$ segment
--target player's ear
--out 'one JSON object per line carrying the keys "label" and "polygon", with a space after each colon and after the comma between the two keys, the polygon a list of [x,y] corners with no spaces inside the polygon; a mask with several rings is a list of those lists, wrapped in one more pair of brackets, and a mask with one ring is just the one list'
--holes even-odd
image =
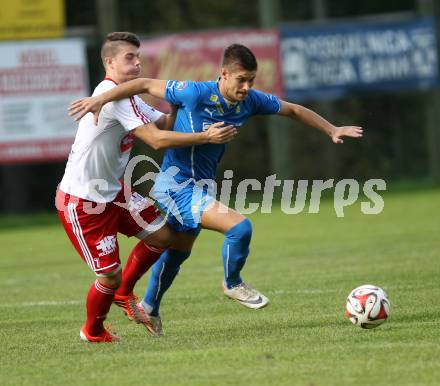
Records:
{"label": "player's ear", "polygon": [[105,62],[105,66],[106,68],[110,65],[112,64],[113,60],[113,58],[111,57],[105,57],[104,62]]}
{"label": "player's ear", "polygon": [[221,70],[221,78],[223,79],[227,79],[228,74],[228,70],[224,67],[222,67]]}

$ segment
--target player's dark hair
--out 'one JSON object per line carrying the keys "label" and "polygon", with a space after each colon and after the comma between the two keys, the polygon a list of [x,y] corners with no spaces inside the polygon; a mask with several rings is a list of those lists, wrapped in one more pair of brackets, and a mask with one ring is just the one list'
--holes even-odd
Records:
{"label": "player's dark hair", "polygon": [[125,44],[127,43],[132,45],[138,48],[140,47],[140,41],[139,37],[135,34],[130,32],[110,32],[106,37],[102,45],[101,50],[101,58],[104,65],[105,65],[105,57],[112,57],[116,55],[118,51],[121,44]]}
{"label": "player's dark hair", "polygon": [[256,71],[258,66],[255,56],[250,49],[243,45],[239,44],[232,44],[225,49],[222,60],[222,67],[225,67],[233,65],[238,65],[243,69],[247,71]]}

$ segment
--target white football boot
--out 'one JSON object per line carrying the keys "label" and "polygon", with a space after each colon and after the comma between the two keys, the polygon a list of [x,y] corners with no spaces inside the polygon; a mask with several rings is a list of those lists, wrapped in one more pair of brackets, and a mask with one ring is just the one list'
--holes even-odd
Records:
{"label": "white football boot", "polygon": [[164,335],[162,325],[162,323],[160,315],[158,316],[153,316],[148,313],[151,312],[152,307],[148,305],[142,300],[142,301],[137,304],[138,308],[142,310],[148,317],[153,327],[154,335],[159,337]]}
{"label": "white football boot", "polygon": [[222,283],[223,292],[228,298],[235,300],[242,305],[249,308],[254,309],[259,309],[264,307],[269,304],[269,299],[264,295],[260,292],[244,282],[230,289],[227,288],[225,282]]}

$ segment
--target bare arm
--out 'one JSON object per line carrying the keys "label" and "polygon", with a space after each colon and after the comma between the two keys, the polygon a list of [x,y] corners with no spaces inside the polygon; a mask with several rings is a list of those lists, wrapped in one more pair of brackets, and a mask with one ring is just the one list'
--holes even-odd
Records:
{"label": "bare arm", "polygon": [[177,107],[172,105],[172,110],[170,114],[163,114],[161,118],[155,122],[155,123],[159,129],[164,130],[172,130],[173,128],[177,113]]}
{"label": "bare arm", "polygon": [[166,87],[166,80],[162,80],[146,78],[140,78],[125,82],[101,94],[94,97],[82,98],[71,103],[71,104],[68,110],[70,116],[75,116],[75,120],[79,121],[86,113],[91,112],[95,114],[95,124],[102,106],[109,102],[131,97],[138,94],[148,93],[153,96],[164,99]]}
{"label": "bare arm", "polygon": [[163,99],[165,95],[166,85],[166,80],[153,79],[149,78],[139,78],[129,81],[125,82],[110,90],[98,96],[104,104],[114,100],[118,100],[126,98],[139,94],[147,93],[153,96]]}
{"label": "bare arm", "polygon": [[134,135],[152,148],[156,150],[174,147],[183,147],[195,145],[210,144],[219,144],[228,142],[234,138],[237,132],[236,128],[231,125],[227,126],[223,126],[225,122],[219,122],[210,126],[207,131],[196,133],[184,133],[172,131],[160,130],[154,123],[150,123],[140,126],[133,130]]}
{"label": "bare arm", "polygon": [[284,116],[286,116],[299,121],[307,125],[318,129],[329,136],[335,144],[343,143],[342,136],[358,138],[363,136],[363,128],[356,126],[347,126],[337,127],[332,124],[316,113],[300,105],[287,102],[281,100],[281,108],[278,114]]}

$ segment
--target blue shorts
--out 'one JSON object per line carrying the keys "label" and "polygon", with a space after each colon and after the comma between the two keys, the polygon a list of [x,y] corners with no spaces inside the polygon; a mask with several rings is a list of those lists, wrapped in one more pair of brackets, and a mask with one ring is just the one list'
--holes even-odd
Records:
{"label": "blue shorts", "polygon": [[153,190],[153,196],[160,207],[165,213],[168,223],[175,232],[185,232],[197,235],[200,231],[201,215],[208,205],[212,204],[217,199],[209,192],[209,187],[205,184],[198,184],[193,180],[189,180],[179,185],[172,177],[168,176],[164,173],[160,173],[156,179]]}

